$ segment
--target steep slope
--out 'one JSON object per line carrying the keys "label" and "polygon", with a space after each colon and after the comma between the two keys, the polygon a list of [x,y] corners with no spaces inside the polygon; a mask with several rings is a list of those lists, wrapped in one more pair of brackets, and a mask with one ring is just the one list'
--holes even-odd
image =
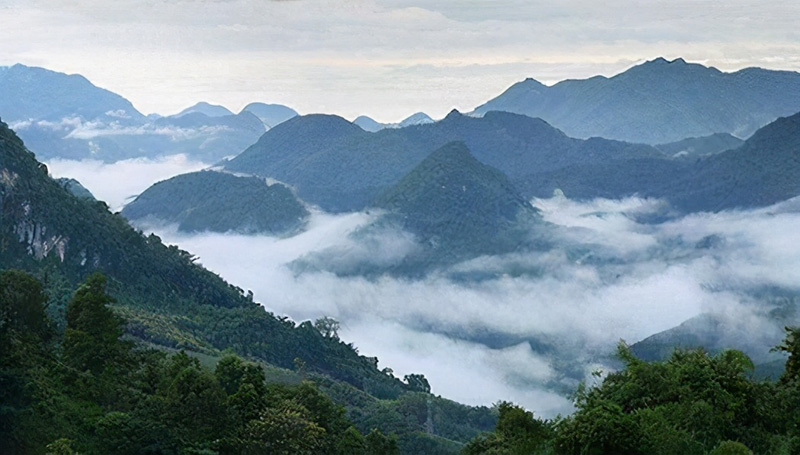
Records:
{"label": "steep slope", "polygon": [[[370,203],[368,210],[379,215],[371,222],[350,234],[353,241],[369,246],[375,255],[362,259],[348,259],[348,251],[337,246],[305,255],[292,263],[291,268],[298,273],[323,270],[341,276],[361,276],[374,277],[387,274],[407,278],[424,277],[433,270],[444,271],[448,266],[480,256],[543,248],[549,245],[537,210],[521,196],[503,173],[476,160],[463,142],[451,142],[434,151],[395,184],[384,191]],[[454,279],[465,279],[470,272],[453,274]],[[386,251],[381,244],[389,238],[392,246]]]}
{"label": "steep slope", "polygon": [[455,256],[488,254],[514,250],[525,246],[524,229],[517,230],[523,222],[535,219],[536,213],[532,207],[516,190],[501,172],[477,161],[463,142],[455,142],[447,144],[433,152],[395,185],[377,199],[373,206],[387,210],[408,230],[415,234],[420,242],[436,251],[436,255]]}
{"label": "steep slope", "polygon": [[188,232],[199,231],[254,233],[263,233],[279,235],[293,232],[302,227],[308,216],[308,212],[287,187],[279,184],[267,185],[263,179],[252,177],[239,177],[229,174],[211,171],[201,171],[177,176],[151,186],[123,209],[122,215],[132,221],[150,218],[177,224],[179,230]]}
{"label": "steep slope", "polygon": [[192,113],[200,113],[210,117],[219,117],[231,115],[235,115],[232,112],[223,106],[219,105],[215,105],[201,101],[192,106],[189,107],[174,115],[174,117],[178,117]]}
{"label": "steep slope", "polygon": [[670,61],[659,58],[634,67],[611,78],[599,76],[584,80],[565,80],[549,88],[530,78],[512,86],[499,96],[476,108],[475,112],[481,114],[495,110],[514,112],[544,119],[571,136],[583,138],[597,136],[613,139],[654,144],[672,142],[686,138],[725,132],[743,138],[780,116],[789,115],[800,110],[800,73],[749,68],[732,73],[724,73],[716,69],[688,63],[681,59]]}
{"label": "steep slope", "polygon": [[656,145],[655,147],[670,157],[677,159],[693,160],[737,148],[742,145],[744,141],[727,133],[716,133],[708,136],[688,138],[678,141],[670,143]]}
{"label": "steep slope", "polygon": [[[230,349],[253,361],[266,363],[267,381],[297,383],[303,380],[312,380],[335,401],[346,406],[351,418],[362,432],[378,427],[399,436],[401,454],[416,454],[421,446],[429,453],[456,454],[461,443],[494,426],[496,419],[487,407],[468,407],[431,395],[378,370],[378,358],[360,356],[354,347],[333,336],[324,336],[308,321],[298,325],[284,317],[277,318],[240,289],[227,283],[195,263],[195,258],[174,246],[164,246],[156,235],[144,237],[117,215],[111,214],[105,204],[75,197],[48,176],[46,167],[37,161],[13,132],[0,123],[0,269],[15,268],[29,271],[39,277],[50,300],[47,310],[62,330],[64,326],[64,305],[71,297],[76,286],[94,271],[101,271],[108,276],[107,292],[117,299],[112,308],[127,321],[126,334],[161,350],[185,349],[205,362],[216,363],[224,350]],[[427,433],[426,421],[416,417],[427,413],[434,413],[435,431]],[[127,427],[119,434],[131,437],[133,430]],[[81,430],[95,424],[79,422]],[[84,376],[76,381],[86,384]],[[56,387],[65,385],[55,380]],[[183,378],[185,385],[193,382]]]}
{"label": "steep slope", "polygon": [[330,211],[345,211],[363,209],[379,194],[394,184],[436,149],[452,141],[463,141],[478,161],[503,171],[525,198],[535,195],[546,196],[552,193],[552,188],[540,195],[539,174],[579,163],[587,165],[615,160],[650,157],[664,160],[663,154],[652,147],[598,139],[585,141],[570,138],[541,120],[511,113],[491,112],[480,118],[467,117],[453,110],[445,119],[435,123],[369,133],[339,117],[314,115],[295,118],[267,132],[251,147],[223,166],[229,170],[276,178],[297,188],[300,198]]}
{"label": "steep slope", "polygon": [[269,129],[298,115],[296,111],[286,106],[277,104],[268,104],[256,102],[247,105],[241,112],[249,112],[258,117],[268,130]]}
{"label": "steep slope", "polygon": [[702,160],[695,165],[692,172],[668,187],[664,195],[677,206],[686,211],[716,211],[727,209],[765,206],[800,195],[800,112],[789,117],[781,118],[760,129],[740,147]]}
{"label": "steep slope", "polygon": [[57,178],[56,181],[64,188],[72,194],[77,197],[92,200],[96,199],[92,193],[86,188],[77,180],[72,178]]}
{"label": "steep slope", "polygon": [[295,368],[295,359],[300,359],[309,370],[327,374],[366,390],[401,390],[401,383],[377,370],[375,361],[358,355],[351,347],[336,339],[323,337],[309,322],[298,325],[284,318],[278,319],[244,293],[195,263],[196,258],[174,246],[165,246],[155,234],[146,237],[129,226],[121,216],[110,213],[105,203],[76,198],[47,175],[47,170],[4,123],[0,123],[0,246],[0,265],[4,268],[17,268],[32,272],[43,280],[53,300],[50,309],[57,315],[62,311],[71,289],[92,272],[101,271],[109,277],[109,291],[117,299],[116,310],[128,320],[128,333],[142,340],[170,347],[189,349],[202,352],[216,352],[230,348],[242,354],[286,368]]}

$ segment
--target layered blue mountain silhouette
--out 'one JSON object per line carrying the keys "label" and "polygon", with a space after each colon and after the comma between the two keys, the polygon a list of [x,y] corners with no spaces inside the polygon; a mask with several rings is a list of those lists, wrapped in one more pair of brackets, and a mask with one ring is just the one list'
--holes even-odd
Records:
{"label": "layered blue mountain silhouette", "polygon": [[524,197],[553,193],[551,188],[542,190],[538,180],[539,174],[579,163],[586,164],[637,158],[663,159],[663,153],[650,146],[598,139],[587,140],[573,139],[541,120],[510,113],[492,112],[481,118],[474,118],[452,111],[444,120],[411,128],[385,129],[371,134],[339,117],[327,115],[312,115],[295,118],[267,132],[252,146],[235,158],[223,164],[228,170],[272,177],[296,187],[301,198],[326,210],[334,212],[357,210],[365,207],[383,191],[398,181],[433,151],[450,142],[463,141],[478,161],[503,171]]}
{"label": "layered blue mountain silhouette", "polygon": [[435,122],[432,118],[423,112],[417,112],[397,123],[380,123],[369,117],[363,115],[356,118],[353,123],[359,126],[364,130],[370,132],[376,132],[388,128],[404,128],[410,126],[421,125]]}
{"label": "layered blue mountain silhouette", "polygon": [[53,158],[80,159],[90,158],[110,162],[126,159],[183,153],[195,159],[211,162],[237,154],[257,140],[268,128],[296,114],[293,110],[282,106],[271,106],[254,103],[236,116],[224,107],[201,102],[173,116],[144,116],[127,100],[107,90],[96,87],[81,75],[68,75],[44,69],[17,64],[11,67],[0,67],[0,116],[23,138],[30,149],[36,152],[40,159],[48,160]]}
{"label": "layered blue mountain silhouette", "polygon": [[729,133],[740,138],[747,138],[756,130],[777,118],[800,111],[800,73],[750,68],[731,73],[724,73],[715,68],[686,62],[680,58],[672,61],[656,58],[610,78],[598,76],[583,80],[566,80],[549,87],[533,79],[527,79],[512,86],[499,96],[476,108],[478,115],[497,110],[519,113],[544,119],[570,136],[584,138],[596,136],[633,142],[656,144],[678,141],[688,137],[706,136],[715,133]]}

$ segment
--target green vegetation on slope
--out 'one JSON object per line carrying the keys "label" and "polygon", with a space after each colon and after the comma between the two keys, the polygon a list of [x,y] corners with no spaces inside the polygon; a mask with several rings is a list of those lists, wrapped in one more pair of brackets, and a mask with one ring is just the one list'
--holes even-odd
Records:
{"label": "green vegetation on slope", "polygon": [[63,318],[63,308],[70,289],[95,270],[108,275],[110,291],[117,301],[116,307],[128,321],[128,332],[142,340],[171,347],[208,351],[229,349],[286,368],[293,368],[295,358],[301,359],[309,370],[327,374],[361,388],[378,383],[381,389],[399,393],[404,386],[401,382],[380,372],[372,361],[358,354],[353,348],[337,339],[323,336],[309,323],[297,325],[288,319],[274,317],[242,290],[226,283],[216,275],[195,264],[192,255],[173,246],[165,246],[155,234],[145,237],[128,225],[123,217],[109,212],[106,204],[77,198],[47,176],[47,171],[5,125],[0,125],[0,152],[3,164],[0,185],[2,204],[2,228],[0,232],[0,263],[3,267],[27,270],[41,278],[49,292],[57,297],[50,314]]}
{"label": "green vegetation on slope", "polygon": [[[183,349],[210,366],[231,351],[261,365],[272,382],[296,385],[305,379],[312,380],[344,406],[367,440],[375,426],[399,434],[401,454],[430,453],[457,453],[461,443],[493,425],[495,419],[488,408],[472,408],[418,392],[421,375],[409,375],[416,380],[403,382],[377,367],[379,359],[360,356],[355,347],[340,340],[334,331],[323,333],[309,321],[298,325],[287,318],[273,316],[252,299],[252,295],[229,284],[193,262],[192,255],[173,246],[165,247],[157,236],[144,237],[129,226],[122,217],[110,213],[104,203],[77,198],[47,176],[47,171],[12,132],[0,123],[0,216],[0,269],[15,268],[28,271],[41,281],[52,328],[45,336],[58,338],[69,332],[70,343],[56,341],[43,350],[49,353],[71,346],[79,348],[93,338],[67,331],[75,315],[67,309],[76,286],[97,270],[107,275],[106,291],[115,301],[109,303],[116,316],[124,319],[126,338],[162,352],[145,355],[161,358],[158,368],[168,368],[164,353]],[[58,434],[91,434],[97,430],[98,418],[70,420],[71,414],[59,407],[61,399],[66,407],[94,407],[84,399],[51,398],[34,411],[22,390],[31,382],[15,383],[3,379],[2,388],[11,398],[2,399],[0,413],[12,412],[13,400],[24,400],[15,405],[22,415],[35,415],[30,422],[32,432],[44,431],[46,436],[18,439],[19,444],[38,444],[39,449],[58,435],[47,428],[62,428],[54,424],[39,428],[40,412],[64,415],[64,425],[73,425]],[[44,368],[42,358],[18,352],[21,361],[26,362],[23,376],[35,370],[43,375],[30,379],[34,383],[72,395],[71,387],[84,387]],[[436,427],[430,428],[410,416],[419,410],[408,405],[406,396],[427,395]],[[135,428],[125,431],[149,433],[159,428]],[[15,361],[7,353],[3,344],[3,361]],[[113,343],[104,357],[113,357]],[[177,388],[184,382],[172,379]],[[154,449],[151,453],[171,453]],[[88,369],[99,371],[95,364]]]}
{"label": "green vegetation on slope", "polygon": [[[452,142],[433,152],[395,185],[378,197],[373,205],[391,212],[389,218],[395,220],[405,229],[415,234],[418,241],[426,247],[427,251],[423,253],[427,261],[438,261],[457,260],[478,255],[504,253],[531,246],[533,241],[530,229],[539,219],[535,209],[520,195],[503,173],[476,160],[463,142]],[[409,269],[418,269],[422,267],[418,262]]]}
{"label": "green vegetation on slope", "polygon": [[265,383],[263,368],[233,355],[224,356],[213,371],[183,352],[168,356],[161,351],[134,349],[133,344],[121,338],[124,322],[107,306],[114,301],[105,291],[106,279],[100,274],[91,275],[77,290],[67,306],[67,323],[64,337],[55,334],[44,312],[46,297],[39,282],[24,272],[9,270],[0,272],[0,344],[3,354],[0,364],[0,452],[6,454],[76,453],[89,454],[310,454],[397,454],[397,439],[376,431],[361,435],[347,418],[343,407],[336,405],[310,382],[287,386]]}
{"label": "green vegetation on slope", "polygon": [[544,422],[513,406],[503,405],[495,431],[475,439],[465,446],[463,454],[518,454],[611,455],[738,454],[800,454],[800,369],[796,368],[800,354],[800,328],[787,328],[785,342],[776,348],[789,354],[786,371],[778,382],[752,380],[753,363],[739,351],[727,350],[713,356],[701,350],[676,350],[669,359],[659,362],[645,362],[635,357],[627,346],[621,343],[617,352],[625,367],[605,377],[599,385],[590,388],[580,387],[575,396],[576,411],[572,416]]}
{"label": "green vegetation on slope", "polygon": [[288,188],[280,184],[267,185],[263,179],[252,177],[242,177],[214,171],[201,171],[177,176],[151,186],[123,209],[122,215],[131,220],[145,219],[149,217],[171,223],[177,223],[179,230],[189,232],[198,231],[281,234],[290,233],[302,227],[309,214]]}

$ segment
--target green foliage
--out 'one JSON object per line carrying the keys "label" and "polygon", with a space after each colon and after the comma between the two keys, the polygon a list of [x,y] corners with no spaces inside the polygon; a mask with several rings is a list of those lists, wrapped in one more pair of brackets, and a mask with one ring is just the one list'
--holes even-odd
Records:
{"label": "green foliage", "polygon": [[753,363],[739,351],[724,351],[716,355],[710,355],[700,350],[676,351],[665,362],[643,362],[634,357],[627,346],[620,344],[619,353],[626,369],[608,375],[600,386],[584,391],[576,401],[578,412],[557,424],[556,447],[558,452],[572,454],[595,453],[671,453],[704,454],[715,448],[721,441],[736,440],[765,452],[788,436],[785,425],[775,415],[788,415],[774,394],[781,390],[773,383],[755,383],[751,378]]}
{"label": "green foliage", "polygon": [[[576,413],[551,423],[534,419],[531,413],[506,403],[499,405],[499,420],[493,432],[476,437],[463,448],[463,454],[529,454],[546,453],[584,455],[593,454],[646,455],[767,454],[795,454],[800,446],[800,383],[790,379],[778,382],[756,381],[752,379],[753,365],[747,356],[737,351],[723,351],[713,356],[701,350],[675,350],[668,360],[657,362],[645,362],[634,356],[627,345],[620,343],[617,354],[625,367],[605,377],[601,384],[592,388],[580,387],[575,396]],[[797,332],[787,329],[787,336],[779,350],[791,350]]]}
{"label": "green foliage", "polygon": [[398,452],[398,446],[397,437],[393,435],[387,436],[378,430],[373,428],[365,438],[365,455],[396,455]]}
{"label": "green foliage", "polygon": [[283,234],[294,232],[303,226],[310,214],[286,186],[280,184],[266,185],[263,179],[252,177],[241,177],[226,173],[210,171],[200,171],[177,176],[151,186],[123,209],[122,215],[131,220],[152,217],[171,223],[178,223],[178,230],[190,232],[202,231]]}
{"label": "green foliage", "polygon": [[[353,347],[333,337],[323,337],[310,325],[298,325],[286,318],[277,318],[252,299],[252,295],[226,282],[194,262],[196,258],[174,246],[165,246],[157,235],[144,236],[135,230],[119,214],[112,214],[104,203],[75,197],[47,175],[47,170],[5,124],[0,123],[0,159],[4,176],[0,181],[0,264],[25,270],[42,280],[51,298],[49,312],[55,319],[55,327],[63,328],[66,324],[65,306],[75,286],[98,270],[107,277],[105,293],[114,298],[113,310],[126,319],[125,332],[142,341],[175,349],[184,349],[211,354],[230,349],[240,355],[260,360],[279,367],[292,368],[296,358],[303,361],[308,371],[330,375],[363,389],[369,387],[379,390],[405,389],[400,381],[379,371],[371,360],[359,355]],[[85,347],[94,343],[90,330],[70,335],[70,348],[87,354]],[[96,373],[100,365],[86,358],[81,360]],[[204,172],[202,178],[218,177]]]}
{"label": "green foliage", "polygon": [[426,378],[421,374],[409,374],[404,376],[404,382],[409,385],[410,390],[420,392],[429,393],[431,389],[430,385]]}
{"label": "green foliage", "polygon": [[494,432],[479,436],[468,443],[462,450],[462,454],[467,455],[494,454],[531,454],[546,453],[549,449],[548,444],[553,436],[553,429],[551,423],[535,418],[531,412],[507,402],[503,402],[498,405],[499,418]]}
{"label": "green foliage", "polygon": [[[170,355],[157,351],[135,349],[121,341],[121,320],[106,306],[113,300],[105,292],[106,278],[98,274],[90,276],[77,290],[67,309],[67,329],[63,338],[63,355],[41,336],[50,334],[49,323],[44,315],[42,286],[29,275],[14,271],[1,271],[0,276],[0,295],[4,296],[2,379],[2,453],[27,454],[53,453],[120,454],[166,453],[245,454],[349,454],[367,450],[367,441],[354,427],[344,410],[310,382],[294,385],[266,384],[263,366],[229,354],[220,359],[213,371],[183,351]],[[28,311],[11,311],[29,305]]]}
{"label": "green foliage", "polygon": [[367,448],[365,438],[355,427],[351,426],[345,431],[340,439],[336,443],[336,453],[343,455],[364,455]]}
{"label": "green foliage", "polygon": [[785,383],[794,382],[800,382],[800,327],[785,327],[786,336],[782,344],[774,348],[774,350],[788,353],[789,356],[786,362],[784,373],[780,380]]}
{"label": "green foliage", "polygon": [[107,367],[125,360],[129,345],[120,341],[123,323],[122,319],[115,315],[107,305],[115,301],[106,293],[106,277],[96,272],[78,289],[67,307],[66,316],[66,328],[64,344],[64,355],[67,362],[75,368],[81,371],[85,370],[97,375]]}
{"label": "green foliage", "polygon": [[735,441],[723,441],[715,448],[711,451],[709,455],[752,455],[752,451],[749,450],[745,445]]}
{"label": "green foliage", "polygon": [[71,447],[73,443],[71,440],[65,438],[61,438],[45,446],[47,450],[46,455],[73,455],[76,453]]}

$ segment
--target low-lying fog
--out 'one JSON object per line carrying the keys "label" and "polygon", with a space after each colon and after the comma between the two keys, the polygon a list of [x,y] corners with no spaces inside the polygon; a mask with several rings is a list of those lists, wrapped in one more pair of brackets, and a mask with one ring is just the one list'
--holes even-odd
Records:
{"label": "low-lying fog", "polygon": [[74,160],[52,159],[45,162],[51,175],[55,178],[67,177],[76,179],[98,199],[106,202],[112,211],[118,211],[134,197],[155,183],[180,174],[196,171],[206,168],[208,164],[196,161],[182,154],[178,154],[151,159],[145,158],[139,158],[124,160],[113,163],[107,163],[97,160]]}
{"label": "low-lying fog", "polygon": [[[250,289],[269,310],[300,320],[331,316],[342,321],[341,338],[356,345],[362,354],[379,357],[381,367],[391,367],[398,376],[413,372],[426,374],[435,393],[469,404],[490,404],[500,399],[513,400],[546,417],[571,410],[567,393],[576,385],[575,375],[590,378],[591,371],[604,365],[620,338],[632,343],[707,311],[729,319],[766,345],[780,339],[779,327],[760,318],[769,303],[757,302],[752,293],[767,286],[797,291],[800,285],[800,199],[761,210],[689,215],[654,225],[636,220],[664,209],[659,201],[632,198],[618,201],[602,200],[580,203],[557,197],[533,202],[550,224],[558,246],[550,251],[478,258],[417,281],[385,276],[379,278],[341,277],[326,271],[300,272],[289,264],[312,253],[335,262],[376,263],[393,261],[414,248],[412,235],[389,231],[357,241],[347,235],[374,220],[375,214],[358,213],[334,216],[315,212],[306,232],[291,238],[213,234],[187,235],[165,226],[151,228],[165,240],[198,255],[201,263],[242,288]],[[483,271],[488,278],[477,281],[451,280],[453,270]]]}
{"label": "low-lying fog", "polygon": [[[477,258],[419,280],[383,276],[378,278],[342,277],[326,270],[359,269],[352,265],[393,264],[417,247],[411,234],[386,228],[368,230],[356,240],[350,234],[376,220],[376,213],[336,215],[314,212],[306,231],[292,238],[222,234],[184,234],[168,226],[140,226],[198,256],[202,264],[241,288],[250,289],[269,311],[300,321],[329,315],[342,321],[341,338],[356,345],[362,354],[379,357],[381,367],[391,367],[397,375],[424,373],[436,393],[464,403],[489,405],[499,400],[512,400],[546,417],[571,410],[568,395],[580,377],[592,382],[591,371],[600,368],[609,371],[608,356],[620,338],[632,343],[703,313],[713,313],[736,328],[730,337],[747,338],[765,350],[781,338],[780,326],[762,317],[775,303],[763,297],[765,289],[777,289],[800,296],[800,197],[765,209],[661,218],[657,224],[651,220],[666,213],[663,202],[635,198],[578,202],[561,197],[531,201],[541,212],[554,246],[550,251]],[[56,160],[47,163],[53,175],[73,177],[116,210],[130,197],[160,179],[206,167],[182,155],[153,160],[129,160],[112,164]],[[290,266],[295,260],[312,258],[315,269]],[[474,280],[452,279],[457,276],[481,276]]]}

